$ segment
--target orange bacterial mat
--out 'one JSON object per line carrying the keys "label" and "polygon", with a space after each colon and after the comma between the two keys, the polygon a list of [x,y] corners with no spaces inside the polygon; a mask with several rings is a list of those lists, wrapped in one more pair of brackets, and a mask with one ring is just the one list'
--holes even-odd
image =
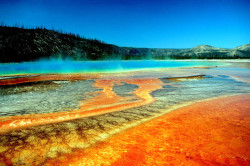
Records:
{"label": "orange bacterial mat", "polygon": [[110,139],[97,145],[85,150],[77,150],[69,154],[64,155],[58,158],[47,160],[46,165],[117,165],[121,166],[150,165],[250,165],[250,154],[249,150],[250,144],[250,95],[241,95],[237,96],[220,98],[208,101],[199,102],[173,111],[165,115],[111,137]]}

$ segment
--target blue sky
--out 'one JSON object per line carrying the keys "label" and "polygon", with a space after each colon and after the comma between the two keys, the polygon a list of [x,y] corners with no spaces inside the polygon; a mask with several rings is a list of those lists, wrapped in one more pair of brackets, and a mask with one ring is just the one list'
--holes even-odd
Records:
{"label": "blue sky", "polygon": [[17,23],[26,27],[33,26],[43,26],[49,29],[53,28],[59,30],[66,32],[72,32],[88,38],[96,38],[103,41],[120,46],[159,48],[190,48],[202,44],[206,44],[218,47],[231,48],[241,45],[250,43],[250,0],[80,0],[76,1],[72,0],[0,0],[0,21],[10,26]]}

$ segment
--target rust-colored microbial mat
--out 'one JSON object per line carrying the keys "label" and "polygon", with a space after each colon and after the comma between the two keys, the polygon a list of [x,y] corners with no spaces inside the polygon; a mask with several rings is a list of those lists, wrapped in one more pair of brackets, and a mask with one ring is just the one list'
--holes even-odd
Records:
{"label": "rust-colored microbial mat", "polygon": [[110,139],[97,145],[85,150],[76,150],[70,154],[64,155],[56,159],[48,160],[46,165],[117,165],[121,166],[146,165],[250,165],[250,153],[249,149],[250,145],[250,95],[240,95],[238,96],[220,98],[208,101],[199,102],[176,110],[158,118],[145,123],[114,136]]}
{"label": "rust-colored microbial mat", "polygon": [[11,85],[23,83],[33,82],[40,81],[57,80],[85,80],[91,78],[96,78],[97,76],[92,75],[90,76],[88,75],[74,74],[75,75],[71,74],[72,75],[62,74],[44,74],[45,75],[40,75],[28,76],[30,75],[25,76],[19,75],[21,76],[17,76],[17,78],[3,79],[0,80],[0,85]]}
{"label": "rust-colored microbial mat", "polygon": [[93,166],[100,165],[130,166],[139,165],[250,165],[250,100],[248,78],[249,80],[249,69],[234,69],[220,67],[216,68],[193,68],[146,71],[114,74],[52,74],[4,76],[0,79],[0,91],[1,95],[0,102],[0,165],[89,165]]}
{"label": "rust-colored microbial mat", "polygon": [[[151,103],[155,100],[150,94],[151,92],[162,88],[163,83],[158,79],[120,79],[116,80],[96,80],[95,87],[102,89],[97,97],[83,102],[85,103],[80,105],[82,106],[78,109],[67,112],[54,113],[42,114],[38,114],[18,116],[14,116],[6,118],[7,117],[0,117],[0,134],[16,129],[32,126],[36,126],[39,125],[60,122],[80,118],[99,115],[104,113],[117,111],[140,106]],[[122,82],[137,85],[139,88],[132,92],[138,97],[139,101],[136,101],[119,104],[122,100],[126,101],[126,99],[118,95],[113,91],[113,87],[115,83],[118,84],[122,84]],[[50,78],[49,75],[47,79],[53,79],[57,77]],[[61,76],[57,78],[66,78]]]}

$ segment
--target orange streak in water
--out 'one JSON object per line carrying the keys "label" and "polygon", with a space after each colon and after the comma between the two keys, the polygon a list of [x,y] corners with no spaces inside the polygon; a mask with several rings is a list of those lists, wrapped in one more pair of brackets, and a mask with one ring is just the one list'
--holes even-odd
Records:
{"label": "orange streak in water", "polygon": [[0,85],[13,85],[23,83],[34,82],[41,81],[58,80],[84,80],[92,78],[98,78],[98,76],[92,75],[70,74],[71,75],[63,74],[48,74],[50,75],[45,74],[47,75],[43,75],[29,76],[25,77],[25,75],[22,77],[16,78],[4,79],[0,79]]}
{"label": "orange streak in water", "polygon": [[[46,124],[60,122],[80,118],[98,115],[106,113],[111,112],[122,110],[143,105],[148,104],[154,101],[154,98],[149,94],[153,91],[162,88],[162,82],[158,79],[133,79],[129,80],[125,79],[119,80],[96,80],[95,86],[99,88],[103,89],[98,96],[92,99],[83,102],[85,103],[81,104],[80,109],[75,110],[66,112],[55,113],[41,114],[28,115],[8,117],[4,117],[0,118],[0,134],[15,129]],[[129,84],[134,84],[140,87],[133,92],[137,97],[141,99],[140,101],[136,101],[122,104],[117,104],[118,102],[126,98],[124,98],[115,94],[112,89],[115,83],[120,85],[123,81]]]}
{"label": "orange streak in water", "polygon": [[221,98],[213,100],[201,102],[185,107],[173,111],[168,114],[145,123],[114,136],[105,142],[100,143],[93,147],[85,150],[76,150],[70,154],[66,154],[58,158],[48,160],[45,165],[115,165],[123,166],[152,165],[250,165],[250,154],[249,150],[250,144],[250,95],[242,95],[231,97]]}

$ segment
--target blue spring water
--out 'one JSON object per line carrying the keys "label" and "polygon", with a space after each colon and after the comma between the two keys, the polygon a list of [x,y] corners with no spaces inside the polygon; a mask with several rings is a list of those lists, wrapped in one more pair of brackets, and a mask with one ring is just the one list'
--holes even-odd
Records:
{"label": "blue spring water", "polygon": [[58,60],[49,60],[47,61],[28,62],[16,63],[0,63],[0,75],[4,75],[27,74],[42,74],[47,73],[45,74],[75,73],[100,73],[123,72],[150,69],[177,68],[177,67],[210,66],[215,66],[223,64],[218,62],[198,61],[179,61],[169,60],[159,61],[153,60],[131,61],[80,61]]}

